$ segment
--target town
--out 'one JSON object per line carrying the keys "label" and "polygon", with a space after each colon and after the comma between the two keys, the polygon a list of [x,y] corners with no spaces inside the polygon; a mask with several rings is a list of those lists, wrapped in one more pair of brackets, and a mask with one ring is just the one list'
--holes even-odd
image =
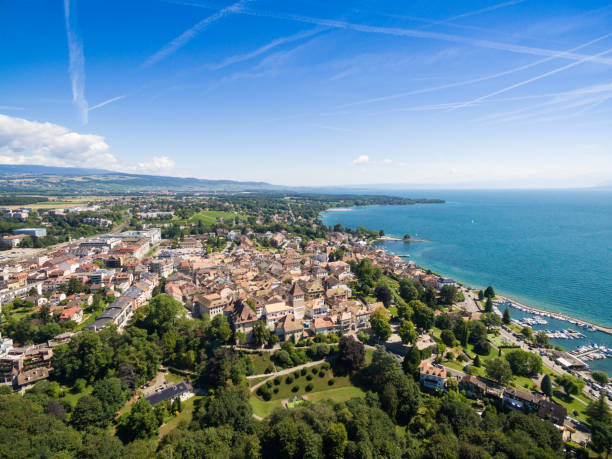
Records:
{"label": "town", "polygon": [[[343,353],[362,352],[374,366],[377,358],[387,354],[419,383],[425,396],[441,397],[450,392],[461,392],[481,416],[493,405],[497,410],[531,413],[552,424],[567,445],[579,454],[591,440],[594,408],[598,402],[608,408],[606,380],[596,384],[598,398],[583,390],[585,379],[592,388],[594,381],[571,354],[550,347],[539,333],[534,338],[524,326],[509,320],[509,310],[490,288],[479,292],[387,252],[376,246],[382,231],[325,227],[317,218],[321,211],[347,202],[329,201],[324,205],[311,197],[292,198],[172,196],[125,197],[74,209],[52,209],[44,213],[25,208],[5,209],[3,218],[26,222],[34,211],[46,226],[14,228],[2,239],[8,250],[24,249],[2,265],[0,291],[3,336],[0,345],[0,383],[26,395],[47,380],[86,386],[95,383],[96,373],[79,383],[64,364],[70,346],[81,346],[85,336],[109,333],[128,336],[136,326],[150,331],[154,313],[174,311],[170,316],[156,318],[153,341],[164,349],[158,363],[138,374],[128,406],[141,394],[152,407],[164,406],[164,413],[158,417],[161,432],[177,427],[169,413],[180,413],[182,404],[188,406],[231,378],[233,385],[248,387],[246,399],[255,420],[265,420],[276,407],[295,407],[339,393],[338,402],[365,392],[332,365],[347,358]],[[46,229],[81,211],[84,217],[77,223],[94,227],[93,235],[71,237],[45,248],[35,240],[47,236]],[[379,393],[382,409],[393,411],[386,393]],[[229,374],[219,375],[218,361],[227,361]],[[179,318],[192,325],[169,326]],[[293,385],[300,376],[311,383]],[[73,421],[79,404],[70,407]],[[363,356],[353,370],[364,365]],[[314,384],[322,377],[326,386]],[[111,373],[119,375],[125,366]],[[346,350],[361,346],[361,351]]]}

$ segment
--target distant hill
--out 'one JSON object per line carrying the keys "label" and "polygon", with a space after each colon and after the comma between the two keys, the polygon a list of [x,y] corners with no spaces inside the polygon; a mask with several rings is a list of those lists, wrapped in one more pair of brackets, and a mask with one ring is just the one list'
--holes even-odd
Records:
{"label": "distant hill", "polygon": [[286,187],[272,185],[264,182],[257,182],[253,181],[243,182],[230,180],[214,180],[125,173],[99,169],[43,166],[37,165],[0,165],[0,193],[19,193],[88,194],[122,192],[201,191],[227,191],[231,192],[245,191],[281,190]]}

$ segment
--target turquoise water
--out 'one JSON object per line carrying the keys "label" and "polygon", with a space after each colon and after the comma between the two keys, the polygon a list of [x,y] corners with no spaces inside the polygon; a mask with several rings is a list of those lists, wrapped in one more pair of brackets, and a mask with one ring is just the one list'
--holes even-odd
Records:
{"label": "turquoise water", "polygon": [[[493,285],[496,290],[525,304],[547,310],[564,313],[606,326],[612,326],[612,190],[498,191],[422,191],[416,192],[396,192],[392,194],[409,197],[427,197],[445,199],[445,204],[402,206],[376,206],[356,208],[345,212],[326,212],[321,216],[326,225],[340,224],[355,229],[359,224],[369,229],[384,229],[386,234],[400,237],[407,233],[426,242],[386,241],[381,246],[395,254],[408,254],[418,264],[475,287]],[[599,341],[612,348],[612,336],[597,332]],[[612,370],[612,359],[591,364],[593,368],[603,365]],[[569,348],[585,342],[573,341],[562,345]]]}

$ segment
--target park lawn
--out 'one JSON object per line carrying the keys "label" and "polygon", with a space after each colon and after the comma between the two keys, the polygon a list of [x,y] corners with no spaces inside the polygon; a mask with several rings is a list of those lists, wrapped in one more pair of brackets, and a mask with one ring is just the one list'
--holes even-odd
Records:
{"label": "park lawn", "polygon": [[[331,400],[335,402],[343,402],[358,397],[362,398],[365,397],[365,392],[359,388],[354,386],[344,386],[346,387],[335,388],[323,390],[316,392],[307,393],[305,396],[308,400],[314,403],[324,400]],[[263,418],[267,417],[277,408],[282,407],[282,400],[272,400],[267,402],[262,400],[254,394],[249,400],[254,414]]]}
{"label": "park lawn", "polygon": [[365,348],[364,366],[367,366],[371,364],[373,358],[374,350],[369,348],[367,348],[366,350]]}
{"label": "park lawn", "polygon": [[253,410],[254,414],[262,418],[266,418],[277,408],[282,407],[282,400],[274,400],[266,402],[254,395],[250,397],[249,402]]}
{"label": "park lawn", "polygon": [[248,356],[252,360],[254,369],[253,372],[254,375],[264,374],[268,368],[274,369],[274,365],[269,357],[271,353],[267,352],[262,352],[260,356],[259,353],[248,353],[242,354]]}
{"label": "park lawn", "polygon": [[217,223],[217,218],[222,218],[224,221],[234,219],[238,214],[228,212],[220,211],[201,211],[201,212],[194,214],[189,220],[190,223],[198,223],[200,220],[204,226],[209,226]]}
{"label": "park lawn", "polygon": [[178,374],[179,373],[172,371],[174,370],[168,370],[165,374],[164,379],[168,382],[175,384],[182,382],[189,378],[184,375]]}
{"label": "park lawn", "polygon": [[[568,412],[568,415],[572,417],[577,417],[580,421],[585,422],[587,421],[586,417],[584,414],[586,407],[581,401],[577,400],[574,395],[569,401],[564,394],[557,390],[553,390],[553,394],[552,399],[556,402],[566,407]],[[578,412],[578,416],[574,416],[574,410]]]}
{"label": "park lawn", "polygon": [[74,408],[78,400],[85,395],[90,395],[93,391],[93,386],[87,385],[83,391],[79,393],[75,393],[71,392],[71,387],[63,386],[62,384],[61,389],[63,391],[65,391],[65,395],[59,399],[69,403],[72,408]]}
{"label": "park lawn", "polygon": [[361,398],[365,397],[365,392],[361,389],[355,386],[348,386],[339,388],[325,390],[314,393],[310,393],[305,396],[310,402],[317,402],[323,400],[331,400],[335,402],[343,402],[357,397]]}
{"label": "park lawn", "polygon": [[159,430],[159,438],[161,438],[169,432],[178,426],[179,423],[184,420],[188,425],[191,421],[193,416],[195,399],[203,398],[199,396],[195,396],[181,403],[183,408],[181,412],[177,415],[172,417],[169,421],[161,426]]}
{"label": "park lawn", "polygon": [[448,367],[459,371],[463,371],[463,368],[464,366],[454,361],[445,361],[443,364],[443,365]]}
{"label": "park lawn", "polygon": [[511,346],[514,344],[509,341],[501,336],[501,335],[490,337],[489,340],[493,346],[500,348],[498,347],[507,346]]}
{"label": "park lawn", "polygon": [[[328,382],[332,379],[331,374],[331,370],[327,370],[324,377],[319,376],[322,365],[307,368],[307,374],[302,376],[299,369],[289,375],[284,375],[279,377],[281,381],[279,385],[275,385],[273,379],[271,389],[272,393],[272,400],[282,400],[291,398],[298,395],[309,395],[315,392],[340,387],[348,386],[352,385],[348,376],[333,377],[334,383],[331,387]],[[293,376],[294,380],[289,384],[285,383],[288,376]],[[313,389],[309,392],[304,388],[309,384],[313,384]],[[291,390],[296,386],[300,388],[296,392]],[[312,369],[317,369],[317,374],[312,373]],[[311,375],[312,379],[309,381],[306,375]],[[275,388],[279,389],[278,393],[272,392]],[[301,376],[295,377],[296,373]]]}

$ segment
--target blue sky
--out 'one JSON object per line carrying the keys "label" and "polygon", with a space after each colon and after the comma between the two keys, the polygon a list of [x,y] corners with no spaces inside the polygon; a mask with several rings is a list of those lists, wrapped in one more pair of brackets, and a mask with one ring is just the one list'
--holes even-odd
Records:
{"label": "blue sky", "polygon": [[546,187],[595,185],[612,180],[612,6],[606,1],[547,1],[527,0],[450,2],[446,1],[344,1],[187,0],[149,1],[0,0],[0,162],[100,167],[131,172],[262,181],[292,185],[400,184],[415,186],[471,187]]}

